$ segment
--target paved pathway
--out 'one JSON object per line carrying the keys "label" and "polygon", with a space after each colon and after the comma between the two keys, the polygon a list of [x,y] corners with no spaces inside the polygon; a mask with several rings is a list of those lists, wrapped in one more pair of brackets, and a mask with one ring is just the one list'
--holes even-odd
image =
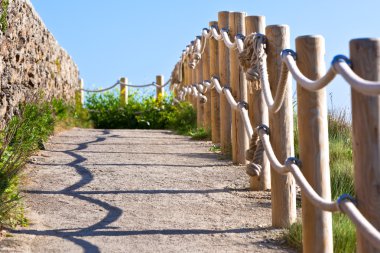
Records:
{"label": "paved pathway", "polygon": [[270,194],[266,192],[247,192],[247,178],[243,167],[232,166],[231,162],[210,151],[211,143],[190,141],[187,137],[175,135],[168,131],[118,130],[95,130],[73,129],[53,137],[40,154],[32,159],[32,163],[27,168],[27,180],[24,192],[28,215],[32,224],[27,228],[23,228],[14,232],[14,237],[0,242],[0,252],[88,252],[291,252],[282,245],[281,239],[277,239],[282,231],[270,228]]}

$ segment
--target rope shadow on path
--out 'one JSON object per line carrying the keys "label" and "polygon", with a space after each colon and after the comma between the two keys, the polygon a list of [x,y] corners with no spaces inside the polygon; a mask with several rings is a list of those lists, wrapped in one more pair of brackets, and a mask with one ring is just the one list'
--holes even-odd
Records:
{"label": "rope shadow on path", "polygon": [[[107,212],[106,216],[98,222],[85,228],[44,230],[14,230],[13,233],[18,234],[27,234],[39,236],[52,236],[61,238],[69,241],[81,247],[85,253],[94,252],[100,252],[99,247],[84,239],[83,237],[110,236],[125,236],[148,235],[196,235],[248,233],[262,230],[264,228],[241,228],[220,230],[196,229],[165,229],[153,230],[119,231],[113,230],[118,228],[109,226],[119,219],[123,212],[120,208],[113,206],[108,203],[85,195],[112,194],[147,194],[151,195],[158,194],[201,194],[224,193],[247,191],[247,189],[234,189],[230,188],[218,189],[194,190],[141,190],[119,191],[80,191],[79,189],[90,183],[94,180],[93,174],[82,164],[88,160],[77,153],[87,149],[89,145],[98,144],[105,141],[110,133],[109,131],[103,131],[103,135],[107,137],[97,136],[95,140],[77,144],[77,149],[62,151],[62,152],[76,159],[65,165],[74,168],[81,177],[79,181],[74,184],[59,191],[45,191],[35,190],[23,191],[31,194],[54,195],[61,195],[70,196],[74,198],[94,204],[106,210]],[[140,164],[130,164],[133,165],[142,165]],[[196,167],[205,167],[203,166],[193,166]],[[126,164],[117,164],[121,166]],[[152,164],[146,164],[147,167]],[[172,167],[177,165],[168,165]],[[45,164],[50,166],[52,164]]]}

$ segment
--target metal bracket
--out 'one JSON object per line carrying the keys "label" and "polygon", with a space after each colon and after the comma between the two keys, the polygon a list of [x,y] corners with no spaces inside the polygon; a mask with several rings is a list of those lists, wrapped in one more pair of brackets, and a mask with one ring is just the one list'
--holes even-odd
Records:
{"label": "metal bracket", "polygon": [[296,52],[290,49],[285,49],[283,50],[282,50],[281,54],[281,58],[285,57],[287,55],[291,55],[295,61],[296,59],[297,61],[297,56]]}

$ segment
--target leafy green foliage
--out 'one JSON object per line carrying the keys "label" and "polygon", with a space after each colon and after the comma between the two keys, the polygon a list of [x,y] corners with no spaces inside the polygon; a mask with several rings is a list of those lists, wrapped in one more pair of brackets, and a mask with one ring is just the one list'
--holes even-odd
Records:
{"label": "leafy green foliage", "polygon": [[51,106],[47,103],[40,103],[32,102],[21,106],[21,111],[20,115],[14,117],[10,120],[5,128],[0,135],[0,222],[0,227],[5,226],[14,226],[19,224],[23,225],[27,222],[23,215],[23,211],[18,190],[19,173],[27,161],[29,156],[36,150],[37,150],[53,131],[54,123],[53,115]]}
{"label": "leafy green foliage", "polygon": [[7,124],[3,131],[0,132],[0,227],[13,227],[17,225],[26,225],[27,221],[25,217],[18,189],[18,185],[20,180],[19,174],[31,155],[38,149],[43,148],[43,144],[53,132],[56,124],[67,121],[76,117],[78,118],[69,122],[76,123],[86,120],[81,115],[77,115],[73,106],[67,104],[61,100],[54,99],[52,102],[39,102],[37,98],[20,106],[20,114],[13,117]]}
{"label": "leafy green foliage", "polygon": [[177,105],[173,105],[173,101],[171,97],[166,96],[156,99],[152,97],[144,96],[134,93],[128,96],[128,104],[120,107],[119,94],[115,92],[106,92],[99,94],[92,94],[87,97],[85,105],[90,114],[90,118],[94,123],[94,127],[99,128],[126,129],[171,129],[176,130],[180,133],[186,133],[190,130],[195,128],[196,122],[196,115],[190,104],[186,103],[181,103]]}
{"label": "leafy green foliage", "polygon": [[0,27],[2,32],[5,33],[8,28],[8,22],[7,20],[8,14],[9,0],[2,0],[1,3],[1,7],[2,11],[0,15]]}

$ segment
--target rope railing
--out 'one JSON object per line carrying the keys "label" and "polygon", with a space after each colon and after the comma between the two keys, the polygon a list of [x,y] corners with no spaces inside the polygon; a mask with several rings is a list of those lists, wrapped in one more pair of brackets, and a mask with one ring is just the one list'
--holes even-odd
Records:
{"label": "rope railing", "polygon": [[[274,99],[272,93],[268,75],[267,65],[266,40],[263,40],[264,35],[260,34],[250,35],[253,40],[249,48],[251,57],[248,66],[241,66],[246,73],[256,77],[250,80],[254,82],[259,82],[262,96],[270,112],[277,113],[283,105],[287,89],[286,83],[288,82],[289,72],[297,82],[297,84],[309,91],[317,91],[327,86],[339,73],[350,86],[361,94],[371,96],[380,94],[380,82],[367,80],[361,77],[352,70],[352,66],[350,60],[346,57],[338,54],[333,60],[329,69],[322,77],[316,80],[311,80],[304,75],[297,65],[297,53],[289,49],[282,50],[280,59],[281,59],[280,73]],[[269,127],[261,126],[254,130],[250,120],[249,112],[245,102],[236,101],[229,86],[221,86],[218,77],[212,76],[211,81],[205,80],[201,83],[190,84],[191,90],[184,84],[180,85],[182,91],[180,100],[184,100],[187,95],[192,95],[198,99],[201,99],[204,91],[215,89],[218,93],[226,98],[232,110],[239,111],[247,135],[251,138],[255,132],[258,134],[270,163],[276,172],[280,174],[287,174],[291,173],[304,194],[311,203],[316,207],[322,210],[330,212],[340,212],[345,213],[364,237],[371,242],[374,247],[380,249],[380,233],[364,216],[357,207],[354,199],[345,194],[341,195],[338,200],[334,201],[327,200],[320,196],[310,184],[300,169],[300,161],[292,157],[288,157],[284,164],[280,163],[276,156],[269,138]],[[208,39],[214,39],[217,41],[223,41],[226,47],[232,50],[237,50],[241,54],[246,53],[247,47],[245,47],[247,37],[237,34],[234,42],[231,42],[227,29],[220,29],[219,33],[217,26],[211,26],[210,29],[202,29],[202,38],[205,46]],[[185,63],[187,59],[193,59],[194,46],[188,46],[182,55],[181,64]],[[204,45],[197,53],[202,52],[202,54],[197,56],[197,63],[201,59],[205,49]],[[193,70],[196,66],[192,65]]]}

